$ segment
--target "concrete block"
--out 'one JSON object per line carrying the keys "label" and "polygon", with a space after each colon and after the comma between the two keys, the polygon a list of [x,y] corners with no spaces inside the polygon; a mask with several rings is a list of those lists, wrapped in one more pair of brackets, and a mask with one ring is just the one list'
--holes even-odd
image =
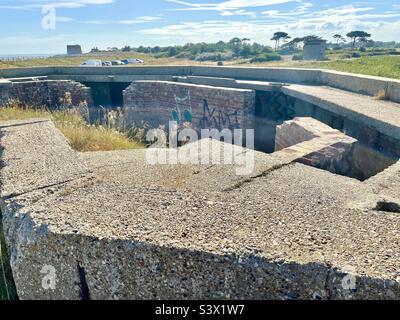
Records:
{"label": "concrete block", "polygon": [[63,134],[56,129],[51,121],[43,119],[35,120],[23,120],[17,121],[1,122],[0,128],[2,137],[1,140],[1,158],[4,166],[1,171],[1,198],[6,198],[55,185],[64,183],[89,174],[89,171],[83,162],[78,153],[72,150]]}
{"label": "concrete block", "polygon": [[[84,166],[63,139],[54,139],[55,128],[48,124],[37,128],[31,123],[16,123],[12,130],[1,122],[0,127],[5,138],[0,141],[7,161],[1,168],[2,180],[8,191],[18,173],[22,173],[20,166],[32,168],[23,181],[31,181],[31,188],[18,195],[12,192],[2,202],[3,226],[11,257],[11,264],[19,296],[22,300],[31,299],[277,299],[399,299],[400,285],[397,279],[397,255],[387,256],[388,252],[398,252],[398,244],[395,240],[399,226],[395,218],[373,213],[365,220],[365,211],[348,207],[349,200],[375,198],[369,187],[357,181],[293,163],[291,155],[265,155],[255,156],[259,171],[252,178],[240,179],[231,172],[232,166],[218,165],[198,168],[200,172],[187,170],[187,178],[192,181],[184,188],[164,186],[170,177],[184,171],[185,166],[140,166],[145,150],[86,154],[85,158],[99,179],[85,179],[86,175],[72,175]],[[355,267],[351,274],[357,282],[357,290],[348,290],[341,284],[350,271],[345,271],[348,265]],[[56,277],[55,287],[49,290],[42,282],[50,270]],[[45,171],[37,170],[38,162],[48,157],[50,167]],[[364,241],[374,234],[379,234],[381,241]],[[29,155],[42,149],[46,154],[39,154],[39,161]],[[309,153],[314,147],[310,144],[299,148]],[[42,176],[53,183],[35,183]],[[230,186],[229,190],[213,189],[215,182],[219,187]],[[29,143],[24,154],[16,148]],[[373,255],[375,260],[366,262],[365,255]],[[352,231],[349,239],[349,224]],[[185,185],[185,179],[178,182]]]}
{"label": "concrete block", "polygon": [[152,128],[157,128],[161,125],[167,126],[170,121],[175,121],[181,124],[186,122],[191,123],[192,127],[197,130],[204,129],[254,129],[255,97],[254,91],[241,89],[237,89],[171,82],[145,81],[135,81],[124,92],[124,106],[128,123],[140,125],[142,123],[146,123]]}

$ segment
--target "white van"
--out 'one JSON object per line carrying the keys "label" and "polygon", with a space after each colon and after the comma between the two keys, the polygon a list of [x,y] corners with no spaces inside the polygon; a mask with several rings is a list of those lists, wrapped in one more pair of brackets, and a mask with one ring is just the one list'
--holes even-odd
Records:
{"label": "white van", "polygon": [[129,65],[130,64],[140,64],[144,63],[144,61],[140,59],[127,59]]}
{"label": "white van", "polygon": [[88,60],[84,62],[81,66],[88,66],[95,67],[100,66],[101,68],[102,64],[102,61],[100,60]]}

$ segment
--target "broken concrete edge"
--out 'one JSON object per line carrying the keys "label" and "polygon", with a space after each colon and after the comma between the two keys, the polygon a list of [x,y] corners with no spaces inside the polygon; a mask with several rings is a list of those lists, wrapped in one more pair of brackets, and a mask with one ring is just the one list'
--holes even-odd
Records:
{"label": "broken concrete edge", "polygon": [[72,181],[78,178],[90,177],[92,173],[86,165],[78,152],[72,149],[64,135],[57,129],[52,121],[48,119],[32,119],[28,120],[5,121],[0,122],[0,130],[1,152],[2,167],[0,172],[1,182],[1,199],[10,198],[23,194]]}
{"label": "broken concrete edge", "polygon": [[[300,264],[295,262],[269,260],[255,254],[241,255],[228,252],[224,255],[178,247],[161,246],[147,242],[124,239],[96,239],[90,235],[58,233],[51,230],[48,225],[37,225],[27,213],[16,213],[11,206],[3,206],[5,231],[8,241],[12,243],[11,262],[20,299],[66,299],[70,300],[139,299],[299,299],[307,300],[316,299],[396,299],[396,285],[393,281],[352,274],[350,270],[341,270],[328,264],[310,263]],[[136,292],[128,292],[121,287],[119,270],[133,264],[142,265],[144,260],[148,270],[156,269],[160,260],[164,263],[162,272],[145,272],[137,270],[132,276],[143,286]],[[53,270],[57,276],[57,284],[54,291],[43,286],[43,277]],[[179,290],[167,289],[169,275],[172,271],[179,274]],[[357,284],[357,291],[349,291],[343,284],[345,279],[350,279]],[[220,281],[227,282],[227,293],[211,289],[218,288]],[[202,283],[198,290],[193,290],[192,280]],[[295,289],[287,290],[288,280]],[[257,275],[257,281],[252,281],[253,275]],[[225,274],[231,275],[227,281]],[[382,293],[382,287],[387,289]],[[211,275],[204,278],[204,274]]]}
{"label": "broken concrete edge", "polygon": [[400,192],[399,188],[400,184],[400,160],[398,162],[381,172],[367,180],[364,182],[370,185],[375,193],[381,197],[381,203],[392,204],[392,208],[385,211],[391,212],[400,213]]}
{"label": "broken concrete edge", "polygon": [[339,140],[346,140],[350,143],[356,142],[356,140],[346,136],[346,135],[341,132],[330,127],[324,124],[319,121],[309,117],[301,117],[289,121],[285,121],[282,125],[278,126],[277,125],[276,142],[275,150],[278,151],[315,138],[319,137],[319,138],[323,137],[332,139],[332,143]]}
{"label": "broken concrete edge", "polygon": [[[52,194],[62,195],[70,189],[84,188],[88,184],[96,181],[77,178],[50,186],[43,185],[19,195],[14,195],[2,200],[3,226],[11,256],[11,263],[18,292],[21,299],[119,299],[127,298],[146,299],[284,299],[369,299],[381,298],[396,299],[396,294],[389,289],[397,284],[392,281],[359,275],[354,275],[358,285],[357,293],[344,290],[342,280],[350,271],[336,269],[328,264],[309,263],[303,264],[291,261],[278,261],[270,260],[253,253],[237,255],[234,251],[221,254],[176,246],[163,246],[133,239],[98,238],[90,234],[80,234],[70,228],[63,231],[53,229],[51,225],[35,220],[31,205],[40,199]],[[58,284],[55,290],[46,290],[42,281],[48,267],[56,268]],[[122,275],[121,270],[131,263],[148,267],[146,273],[140,267],[130,279],[121,279]],[[135,279],[145,287],[135,293],[123,291],[123,283]],[[175,281],[169,276],[172,269],[177,275],[179,291],[168,289],[168,281]],[[209,288],[219,288],[219,283],[226,281],[227,272],[232,275],[225,291],[214,290]],[[196,279],[201,285],[198,290],[193,291],[193,283],[182,279]],[[33,130],[29,125],[19,124],[18,130]],[[165,263],[162,271],[154,272],[161,260]],[[287,292],[288,276],[295,290]],[[75,153],[64,142],[60,145],[69,153]],[[1,139],[4,154],[8,152],[7,147]],[[52,138],[44,131],[38,131],[48,139]],[[210,278],[203,276],[212,270]],[[257,282],[252,278],[257,273]],[[48,127],[55,132],[54,125]],[[10,165],[6,160],[5,167]],[[383,293],[382,288],[388,288]]]}
{"label": "broken concrete edge", "polygon": [[131,67],[91,67],[90,70],[86,67],[47,67],[25,68],[0,69],[0,77],[7,78],[11,78],[31,76],[90,76],[101,75],[105,73],[112,76],[113,75],[164,76],[198,76],[209,77],[232,78],[239,80],[254,80],[280,82],[299,83],[319,85],[325,85],[353,92],[374,96],[382,91],[385,92],[387,99],[396,102],[400,102],[400,80],[395,79],[372,76],[321,69],[257,67],[223,66],[219,67],[207,66],[133,66]]}

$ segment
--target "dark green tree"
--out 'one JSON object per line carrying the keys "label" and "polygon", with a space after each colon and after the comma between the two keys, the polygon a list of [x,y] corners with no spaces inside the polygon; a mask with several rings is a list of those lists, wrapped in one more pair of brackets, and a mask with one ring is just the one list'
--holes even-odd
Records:
{"label": "dark green tree", "polygon": [[275,41],[275,51],[277,51],[279,47],[279,44],[281,40],[285,40],[290,39],[288,33],[284,32],[276,32],[275,34],[274,32],[273,38],[271,40]]}
{"label": "dark green tree", "polygon": [[367,39],[371,37],[371,34],[368,33],[363,31],[350,31],[346,36],[351,39],[352,43],[352,49],[354,49],[356,44],[357,40],[361,38]]}
{"label": "dark green tree", "polygon": [[346,40],[343,36],[339,34],[335,34],[333,37],[335,40],[336,38],[337,44],[338,46],[339,44],[339,42],[346,42]]}

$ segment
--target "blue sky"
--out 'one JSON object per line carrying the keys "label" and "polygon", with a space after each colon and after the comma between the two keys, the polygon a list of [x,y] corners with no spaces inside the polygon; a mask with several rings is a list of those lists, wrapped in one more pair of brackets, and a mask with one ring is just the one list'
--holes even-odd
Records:
{"label": "blue sky", "polygon": [[[94,46],[101,48],[116,46],[161,45],[182,44],[189,42],[228,40],[236,36],[249,38],[253,41],[268,44],[273,33],[277,31],[287,31],[292,37],[312,34],[316,34],[330,40],[335,33],[345,34],[349,31],[359,29],[370,32],[375,40],[395,40],[400,42],[400,0],[368,0],[351,2],[342,0],[184,0],[142,0],[138,1],[126,0],[0,0],[0,54],[47,53],[64,53],[66,44],[81,44],[84,50],[88,51]],[[43,28],[43,20],[52,14],[51,7],[55,7],[56,21],[55,28]]]}

